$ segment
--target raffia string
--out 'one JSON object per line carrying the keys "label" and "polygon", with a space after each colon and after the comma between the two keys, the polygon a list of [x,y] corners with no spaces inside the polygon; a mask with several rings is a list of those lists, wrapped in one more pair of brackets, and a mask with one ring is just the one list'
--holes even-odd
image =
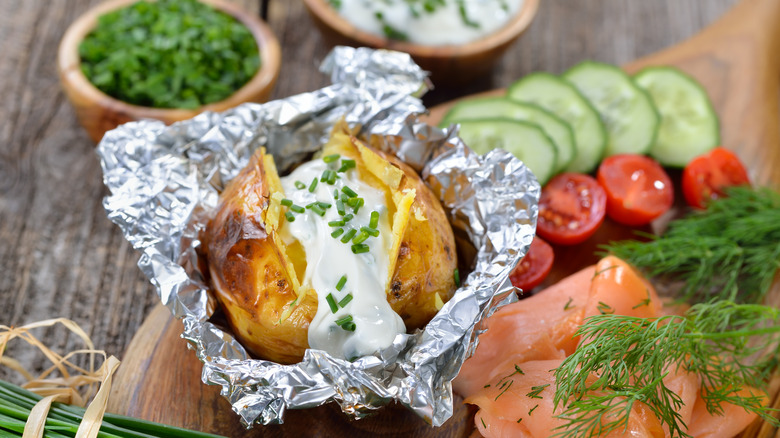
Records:
{"label": "raffia string", "polygon": [[[95,349],[93,343],[87,334],[73,321],[63,318],[57,318],[29,324],[19,327],[0,326],[0,364],[20,373],[27,382],[21,386],[44,397],[32,409],[26,423],[23,438],[39,438],[43,436],[46,419],[52,403],[56,401],[83,407],[94,394],[94,398],[87,408],[84,416],[76,434],[76,438],[96,438],[104,415],[111,386],[111,379],[120,362],[113,356],[107,357],[104,351]],[[81,339],[87,348],[61,355],[53,351],[30,332],[35,329],[58,325],[62,325]],[[17,359],[4,356],[8,343],[14,339],[20,339],[37,348],[53,365],[36,376],[32,375]],[[82,368],[70,361],[72,357],[85,354],[88,358],[88,368]],[[103,359],[102,367],[95,371],[95,357],[100,355]],[[50,376],[56,371],[60,374],[56,377]]]}

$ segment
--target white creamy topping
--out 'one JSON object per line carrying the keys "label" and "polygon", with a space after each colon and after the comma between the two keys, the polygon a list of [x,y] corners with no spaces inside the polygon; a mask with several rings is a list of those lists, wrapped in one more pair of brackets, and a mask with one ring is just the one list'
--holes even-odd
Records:
{"label": "white creamy topping", "polygon": [[[392,243],[392,234],[383,192],[359,180],[357,169],[341,173],[333,186],[319,180],[326,169],[338,169],[338,161],[329,165],[320,158],[302,165],[281,180],[286,198],[292,200],[295,205],[303,207],[317,201],[331,205],[322,217],[309,208],[303,213],[291,213],[296,217],[293,222],[283,219],[279,232],[286,246],[299,241],[305,251],[307,264],[304,278],[300,279],[301,287],[314,289],[318,297],[317,312],[307,331],[310,348],[323,350],[336,357],[351,358],[373,353],[390,345],[396,335],[406,331],[403,321],[391,308],[386,298],[389,264],[389,253]],[[341,220],[334,197],[334,190],[341,194],[345,185],[364,199],[365,204],[355,214],[353,208],[345,205],[345,212],[354,216],[344,227],[330,226],[328,222]],[[379,211],[378,236],[369,238],[362,243],[369,247],[369,252],[354,254],[352,248],[353,242],[342,243],[341,239],[353,228],[360,234],[360,228],[369,226],[372,211]],[[353,299],[333,313],[327,299],[329,293],[338,304],[350,293]],[[355,330],[350,331],[336,324],[338,320],[351,315]],[[344,274],[348,279],[341,290],[337,290],[337,284]],[[308,188],[315,177],[318,181],[315,191],[310,193]],[[335,238],[330,234],[341,227],[345,233]],[[306,188],[296,188],[296,181],[304,183]],[[289,213],[289,208],[283,207]]]}
{"label": "white creamy topping", "polygon": [[405,39],[391,33],[401,34],[410,42],[434,46],[465,43],[474,41],[495,32],[506,24],[521,8],[524,0],[443,0],[443,4],[433,1],[434,7],[432,12],[426,11],[424,7],[425,1],[393,0],[340,0],[339,13],[352,24],[363,31],[395,39]]}

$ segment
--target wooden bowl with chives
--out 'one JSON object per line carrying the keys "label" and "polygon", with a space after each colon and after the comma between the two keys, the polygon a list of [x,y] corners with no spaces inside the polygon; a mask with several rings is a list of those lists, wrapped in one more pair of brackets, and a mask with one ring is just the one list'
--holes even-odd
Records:
{"label": "wooden bowl with chives", "polygon": [[233,17],[247,28],[252,35],[259,50],[260,68],[246,83],[224,99],[192,108],[162,108],[132,104],[108,95],[93,85],[81,69],[82,62],[79,52],[79,45],[97,25],[99,17],[110,12],[135,4],[140,0],[109,0],[89,10],[79,17],[66,31],[61,41],[58,52],[58,71],[63,90],[76,111],[78,120],[93,141],[98,142],[106,132],[126,122],[145,119],[154,119],[162,121],[167,124],[191,118],[205,111],[223,111],[246,102],[265,102],[269,99],[278,76],[281,64],[281,50],[278,41],[268,25],[255,15],[233,3],[221,0],[198,0]]}
{"label": "wooden bowl with chives", "polygon": [[408,53],[420,67],[431,73],[431,78],[435,86],[454,86],[461,85],[486,74],[494,67],[508,49],[529,27],[538,10],[539,0],[524,0],[520,8],[505,25],[493,33],[474,41],[462,44],[442,45],[427,45],[391,39],[383,36],[370,33],[357,28],[330,5],[328,0],[304,0],[305,5],[314,22],[329,45],[344,45],[356,47],[364,46],[368,47],[393,50]]}

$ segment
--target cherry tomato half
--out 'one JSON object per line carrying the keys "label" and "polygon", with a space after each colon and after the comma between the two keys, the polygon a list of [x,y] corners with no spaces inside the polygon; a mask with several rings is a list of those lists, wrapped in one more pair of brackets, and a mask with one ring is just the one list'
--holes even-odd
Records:
{"label": "cherry tomato half", "polygon": [[553,248],[548,243],[536,236],[533,240],[527,253],[520,261],[516,267],[510,275],[510,280],[514,286],[525,291],[529,291],[540,284],[547,276],[551,270],[553,264],[554,256]]}
{"label": "cherry tomato half", "polygon": [[606,212],[609,217],[621,224],[634,226],[647,224],[665,212],[672,206],[674,199],[674,191],[671,180],[660,164],[647,156],[634,154],[620,154],[611,156],[603,160],[597,172],[597,180],[605,190],[607,198]]}
{"label": "cherry tomato half", "polygon": [[604,219],[606,204],[606,195],[604,190],[595,179],[587,175],[575,173],[563,173],[551,179],[542,190],[539,202],[539,216],[537,226],[537,234],[544,239],[557,244],[568,245],[580,243],[592,235],[597,229]]}
{"label": "cherry tomato half", "polygon": [[736,155],[726,148],[718,147],[705,154],[696,157],[685,167],[682,177],[682,186],[684,197],[690,206],[698,208],[705,208],[708,202],[724,196],[724,188],[737,185],[750,184],[749,178],[745,167]]}

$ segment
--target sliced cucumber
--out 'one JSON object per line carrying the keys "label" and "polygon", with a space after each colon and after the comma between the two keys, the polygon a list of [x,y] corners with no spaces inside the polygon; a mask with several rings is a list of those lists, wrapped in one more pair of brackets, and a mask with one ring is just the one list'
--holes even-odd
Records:
{"label": "sliced cucumber", "polygon": [[553,174],[557,156],[557,152],[553,142],[537,124],[505,118],[487,118],[483,119],[465,120],[460,122],[459,136],[471,149],[480,154],[484,154],[495,148],[500,148],[513,154],[519,159],[533,172],[540,184],[544,184]]}
{"label": "sliced cucumber", "polygon": [[586,173],[593,171],[600,161],[603,155],[606,143],[606,132],[597,112],[575,87],[566,81],[552,74],[539,72],[528,75],[512,84],[508,90],[507,96],[513,100],[535,103],[566,121],[573,129],[577,153],[574,159],[567,167],[567,171]]}
{"label": "sliced cucumber", "polygon": [[637,84],[648,92],[661,116],[661,122],[657,138],[649,153],[662,164],[670,166],[683,167],[693,158],[706,152],[720,143],[720,134],[718,118],[706,92],[697,81],[674,67],[653,67],[642,70],[633,78]]}
{"label": "sliced cucumber", "polygon": [[650,97],[642,88],[638,87],[626,73],[616,66],[592,61],[585,61],[569,69],[562,77],[572,83],[591,103],[596,108],[607,130],[607,143],[604,156],[626,153],[643,154],[648,152],[655,141],[660,121],[660,117]]}
{"label": "sliced cucumber", "polygon": [[554,172],[559,172],[564,170],[574,158],[576,153],[573,132],[569,124],[553,114],[535,104],[512,101],[504,97],[485,97],[464,100],[453,106],[448,112],[440,124],[443,127],[466,120],[490,118],[508,118],[537,124],[553,141],[557,151],[557,161]]}

